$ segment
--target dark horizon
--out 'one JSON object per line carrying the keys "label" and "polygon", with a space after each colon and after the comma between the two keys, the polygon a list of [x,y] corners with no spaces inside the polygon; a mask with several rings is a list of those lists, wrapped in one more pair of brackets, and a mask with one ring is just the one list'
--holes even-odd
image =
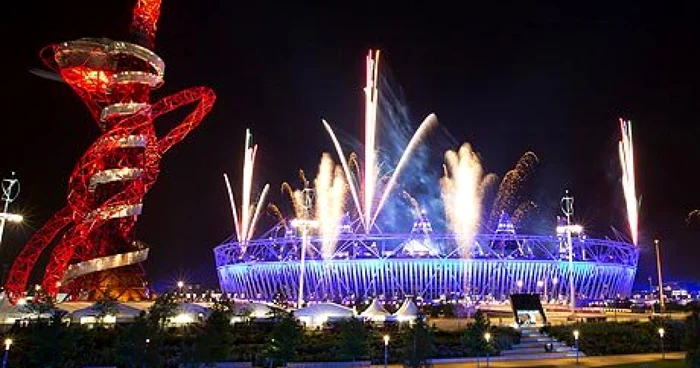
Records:
{"label": "dark horizon", "polygon": [[[453,150],[467,141],[481,154],[486,170],[502,176],[526,150],[534,150],[542,161],[530,192],[540,206],[542,218],[554,224],[559,199],[567,187],[575,195],[578,218],[597,236],[613,236],[610,225],[626,233],[616,145],[620,135],[618,117],[633,120],[640,215],[640,261],[636,284],[645,284],[656,273],[652,239],[661,238],[665,279],[700,281],[700,271],[692,261],[700,258],[700,223],[688,224],[684,220],[689,211],[700,207],[697,140],[700,135],[700,73],[699,12],[694,6],[649,8],[612,5],[601,8],[472,8],[469,15],[450,14],[450,10],[409,9],[369,12],[361,8],[336,9],[298,6],[292,9],[240,7],[224,2],[193,3],[179,0],[164,0],[154,49],[166,62],[165,85],[153,95],[158,98],[190,86],[205,85],[214,89],[219,97],[211,114],[186,139],[163,157],[159,179],[146,197],[135,233],[152,247],[146,267],[151,280],[168,282],[182,277],[210,283],[216,280],[212,249],[233,232],[222,173],[227,171],[235,184],[239,182],[245,128],[250,127],[259,146],[256,187],[271,183],[271,200],[278,204],[284,200],[277,190],[281,181],[295,181],[297,169],[304,168],[312,178],[322,151],[335,154],[319,120],[325,117],[348,136],[359,137],[362,132],[364,57],[368,48],[381,48],[388,70],[405,96],[414,128],[432,111],[454,140]],[[7,266],[29,238],[65,202],[67,181],[76,161],[100,132],[78,97],[65,85],[36,77],[27,70],[42,66],[37,52],[49,44],[84,37],[127,38],[133,1],[111,1],[96,7],[92,2],[78,1],[10,10],[3,28],[12,57],[3,59],[9,84],[3,91],[6,139],[0,169],[2,176],[16,170],[22,182],[22,193],[11,209],[24,213],[27,223],[20,228],[8,226],[0,251],[0,263]],[[162,133],[176,120],[170,117],[156,122]],[[442,168],[431,169],[436,184]]]}

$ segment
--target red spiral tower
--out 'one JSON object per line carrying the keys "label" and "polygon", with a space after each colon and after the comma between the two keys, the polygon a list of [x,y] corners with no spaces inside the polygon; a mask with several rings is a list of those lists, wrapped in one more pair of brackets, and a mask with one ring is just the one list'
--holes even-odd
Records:
{"label": "red spiral tower", "polygon": [[[54,295],[60,290],[69,294],[72,299],[94,299],[106,294],[121,300],[138,300],[145,296],[146,287],[142,265],[148,254],[148,247],[134,238],[133,228],[142,210],[142,200],[157,178],[160,161],[164,153],[194,129],[211,109],[215,99],[214,91],[205,87],[190,88],[151,103],[150,91],[163,84],[164,63],[153,51],[156,26],[160,11],[160,0],[138,0],[134,9],[131,33],[135,42],[85,38],[49,46],[41,52],[42,59],[83,99],[103,133],[88,149],[78,162],[69,179],[67,205],[56,213],[30,240],[13,263],[5,287],[10,301],[15,302],[24,295],[30,275],[40,255],[51,248],[50,260],[44,272],[42,287],[47,294]],[[195,104],[193,110],[184,120],[162,137],[156,135],[154,120],[158,117],[188,104]]]}

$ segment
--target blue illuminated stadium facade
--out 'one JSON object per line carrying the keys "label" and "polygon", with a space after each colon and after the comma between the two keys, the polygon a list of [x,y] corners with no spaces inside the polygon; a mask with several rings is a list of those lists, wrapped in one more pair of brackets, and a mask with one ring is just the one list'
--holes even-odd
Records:
{"label": "blue illuminated stadium facade", "polygon": [[[375,234],[353,233],[347,226],[338,237],[335,254],[327,260],[321,257],[321,237],[313,236],[308,237],[304,288],[305,300],[327,300],[339,302],[377,296],[389,299],[400,299],[409,296],[425,300],[470,298],[482,300],[502,300],[512,293],[523,292],[539,293],[553,299],[569,295],[569,248],[565,237],[558,235],[517,235],[509,222],[499,224],[499,229],[492,234],[476,235],[466,251],[459,245],[453,234],[434,234],[426,219],[416,221],[410,234]],[[228,241],[215,248],[216,266],[222,290],[237,298],[269,301],[281,298],[295,301],[299,289],[302,237],[283,221],[263,237],[249,242],[243,247],[238,242]],[[639,248],[627,242],[587,238],[584,234],[572,237],[573,275],[577,299],[598,299],[630,295],[636,272],[639,253]]]}

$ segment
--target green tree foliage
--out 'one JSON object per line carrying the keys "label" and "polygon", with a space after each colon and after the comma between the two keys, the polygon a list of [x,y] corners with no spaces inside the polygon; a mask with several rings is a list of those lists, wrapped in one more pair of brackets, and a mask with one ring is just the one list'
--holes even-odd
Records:
{"label": "green tree foliage", "polygon": [[436,351],[433,330],[428,327],[424,317],[420,316],[408,330],[402,334],[404,347],[402,352],[405,359],[405,365],[414,368],[427,366],[427,359],[433,357]]}
{"label": "green tree foliage", "polygon": [[485,314],[481,311],[477,311],[473,318],[473,322],[468,325],[465,332],[463,342],[465,355],[470,356],[485,356],[487,352],[492,355],[496,352],[492,343],[487,343],[484,335],[488,332],[492,334],[492,340],[494,336],[491,330],[490,322]]}
{"label": "green tree foliage", "polygon": [[686,336],[683,345],[685,351],[686,349],[686,361],[689,366],[693,368],[700,368],[700,307],[696,307],[686,321]]}
{"label": "green tree foliage", "polygon": [[115,344],[115,359],[117,363],[125,367],[131,368],[152,367],[160,366],[162,360],[158,353],[158,347],[162,345],[163,341],[163,335],[159,331],[157,327],[150,322],[143,311],[131,324],[117,327],[118,335]]}
{"label": "green tree foliage", "polygon": [[231,323],[231,313],[225,310],[227,309],[216,307],[204,323],[200,332],[196,338],[195,347],[197,362],[223,362],[232,359],[232,351],[235,339]]}
{"label": "green tree foliage", "polygon": [[119,311],[118,304],[116,300],[108,295],[109,294],[104,294],[103,297],[98,300],[93,304],[92,309],[97,313],[96,317],[98,324],[102,324],[106,316],[111,315],[116,316]]}
{"label": "green tree foliage", "polygon": [[297,358],[297,348],[303,337],[303,331],[302,327],[294,317],[289,313],[278,311],[276,316],[275,324],[270,335],[270,339],[267,343],[266,350],[267,356],[273,365],[283,365]]}
{"label": "green tree foliage", "polygon": [[625,354],[650,353],[660,352],[660,340],[658,329],[662,323],[665,330],[664,343],[666,351],[680,351],[683,338],[686,334],[686,324],[680,321],[665,319],[646,322],[592,322],[575,325],[559,326],[550,326],[549,330],[552,336],[570,345],[574,345],[573,329],[578,329],[580,333],[579,346],[581,351],[590,356]]}
{"label": "green tree foliage", "polygon": [[168,294],[163,294],[157,298],[152,306],[148,309],[148,317],[153,323],[161,328],[164,328],[169,319],[176,315],[178,306],[177,299],[174,295]]}
{"label": "green tree foliage", "polygon": [[370,351],[370,334],[364,322],[359,319],[354,318],[336,322],[333,327],[338,332],[338,349],[340,360],[349,360],[353,361],[361,359],[368,359]]}

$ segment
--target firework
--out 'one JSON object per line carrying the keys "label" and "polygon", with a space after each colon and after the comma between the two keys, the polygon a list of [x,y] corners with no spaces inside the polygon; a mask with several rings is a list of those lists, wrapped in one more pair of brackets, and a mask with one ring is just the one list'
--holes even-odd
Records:
{"label": "firework", "polygon": [[325,153],[322,156],[318,174],[314,182],[316,195],[315,211],[316,219],[319,225],[318,229],[322,238],[322,255],[324,259],[329,259],[333,256],[337,239],[340,229],[340,225],[341,219],[344,213],[344,207],[346,191],[346,186],[344,174],[342,168],[335,165],[329,154]]}
{"label": "firework", "polygon": [[539,158],[533,152],[528,151],[519,159],[514,168],[506,173],[500,185],[494,201],[489,219],[489,226],[494,227],[497,223],[501,213],[505,212],[511,215],[516,209],[516,205],[518,202],[520,191],[529,178],[539,162]]}
{"label": "firework", "polygon": [[631,121],[626,121],[620,118],[620,123],[622,138],[619,142],[619,155],[622,172],[622,182],[623,190],[626,206],[629,230],[631,234],[633,243],[636,245],[638,242],[638,207],[636,195],[635,179],[634,158],[632,131],[632,125]]}
{"label": "firework", "polygon": [[236,208],[236,203],[229,179],[227,174],[224,173],[224,179],[229,196],[237,239],[242,244],[247,243],[252,237],[263,204],[269,189],[269,184],[265,185],[255,205],[251,204],[251,197],[253,178],[253,171],[257,149],[257,145],[251,146],[252,137],[250,130],[246,130],[243,170],[243,176],[241,205],[240,214]]}
{"label": "firework", "polygon": [[480,160],[476,152],[474,152],[469,144],[464,144],[457,152],[449,150],[445,154],[445,166],[446,175],[442,177],[440,181],[445,210],[449,226],[456,235],[460,253],[463,258],[469,257],[473,243],[473,239],[478,229],[480,218],[482,198],[485,180]]}
{"label": "firework", "polygon": [[298,218],[304,217],[304,209],[303,198],[293,190],[289,183],[283,182],[281,186],[281,190],[283,194],[285,193],[288,195],[294,211],[295,216]]}
{"label": "firework", "polygon": [[269,203],[267,207],[268,212],[275,218],[278,223],[284,220],[284,217],[278,206],[272,203]]}
{"label": "firework", "polygon": [[511,218],[511,222],[516,226],[521,225],[527,216],[533,209],[537,208],[536,204],[532,201],[525,201],[520,203],[514,212]]}
{"label": "firework", "polygon": [[402,196],[409,202],[414,213],[414,216],[419,217],[422,211],[420,205],[417,200],[406,191],[404,191],[406,190],[402,191]]}
{"label": "firework", "polygon": [[437,116],[431,113],[422,123],[416,131],[403,152],[395,169],[384,189],[370,224],[375,222],[378,215],[389,196],[397,180],[397,179],[411,154],[422,140],[425,135],[437,124]]}
{"label": "firework", "polygon": [[[365,137],[364,148],[365,152],[362,177],[353,174],[351,169],[356,168],[360,171],[355,157],[350,156],[351,166],[347,161],[335,134],[330,125],[323,119],[323,123],[331,138],[341,162],[341,165],[360,219],[367,234],[371,231],[377,218],[397,181],[402,169],[408,161],[415,148],[428,131],[438,123],[435,114],[429,114],[416,131],[403,152],[392,174],[388,179],[382,189],[378,191],[378,185],[382,180],[377,159],[376,139],[378,98],[379,94],[378,87],[379,51],[370,51],[366,59],[367,63],[366,85],[364,89],[366,98],[365,115]],[[377,192],[379,192],[379,198],[377,202]]]}

